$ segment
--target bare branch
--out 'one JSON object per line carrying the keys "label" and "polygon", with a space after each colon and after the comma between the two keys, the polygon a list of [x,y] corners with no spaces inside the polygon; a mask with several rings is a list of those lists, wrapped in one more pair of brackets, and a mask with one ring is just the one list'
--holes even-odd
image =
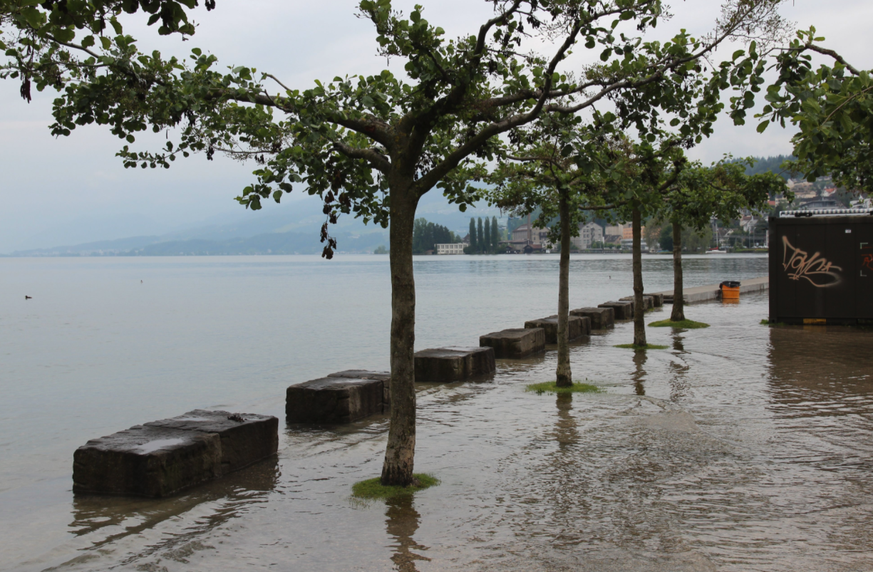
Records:
{"label": "bare branch", "polygon": [[860,72],[850,64],[839,54],[833,50],[821,47],[810,42],[805,45],[806,49],[831,57],[836,61],[844,65],[853,75],[857,76]]}
{"label": "bare branch", "polygon": [[386,157],[376,149],[371,148],[367,149],[362,149],[353,147],[341,141],[335,141],[331,143],[337,151],[350,158],[367,160],[374,168],[385,174],[389,172],[391,165],[387,157]]}

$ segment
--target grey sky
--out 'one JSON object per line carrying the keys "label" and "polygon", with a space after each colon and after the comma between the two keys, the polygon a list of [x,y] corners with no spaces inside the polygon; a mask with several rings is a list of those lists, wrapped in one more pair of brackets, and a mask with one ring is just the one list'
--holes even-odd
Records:
{"label": "grey sky", "polygon": [[[250,180],[252,166],[221,159],[209,163],[201,155],[175,164],[170,170],[125,170],[114,154],[121,145],[106,129],[91,127],[78,129],[68,138],[54,139],[48,133],[53,92],[38,93],[30,105],[20,99],[16,81],[0,82],[0,201],[0,252],[144,234],[157,234],[212,218],[254,216],[232,200]],[[315,79],[329,80],[337,75],[378,73],[387,63],[376,55],[371,24],[354,16],[355,0],[324,0],[317,3],[294,0],[249,0],[245,2],[219,1],[213,12],[198,11],[194,19],[201,25],[193,39],[184,43],[176,39],[157,38],[155,32],[132,22],[127,30],[140,40],[140,47],[185,55],[194,45],[216,54],[222,65],[250,65],[279,76],[288,87],[309,88]],[[858,67],[871,68],[873,5],[869,0],[797,0],[783,6],[783,14],[803,29],[814,24],[829,46],[842,53]],[[738,155],[770,155],[790,153],[789,132],[771,128],[763,136],[754,132],[754,125],[738,129],[721,119],[713,138],[691,152],[692,156],[708,162],[719,159],[726,151]],[[446,29],[450,36],[473,32],[491,13],[489,2],[470,0],[417,0],[425,6],[424,18]],[[707,30],[718,10],[718,0],[691,0],[672,3],[673,20],[658,28],[665,37],[684,27],[699,35]],[[571,64],[590,56],[579,48]],[[407,13],[415,2],[395,2]],[[278,206],[267,208],[293,208],[293,200]],[[398,73],[399,64],[390,66]]]}

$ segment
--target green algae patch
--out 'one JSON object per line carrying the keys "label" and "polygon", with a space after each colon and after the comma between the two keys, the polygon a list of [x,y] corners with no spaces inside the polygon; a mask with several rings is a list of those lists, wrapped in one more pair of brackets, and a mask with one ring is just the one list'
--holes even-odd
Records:
{"label": "green algae patch", "polygon": [[689,320],[673,321],[668,319],[668,320],[657,321],[647,324],[651,327],[669,327],[685,329],[697,329],[710,327],[710,325],[705,323]]}
{"label": "green algae patch", "polygon": [[665,345],[646,344],[646,346],[642,346],[631,344],[619,344],[614,346],[614,347],[626,349],[633,349],[636,351],[641,351],[650,349],[657,350],[661,350],[669,348]]}
{"label": "green algae patch", "polygon": [[771,326],[784,326],[787,325],[783,322],[772,322],[768,319],[766,318],[761,320],[760,324],[762,325]]}
{"label": "green algae patch", "polygon": [[426,489],[439,484],[440,482],[437,478],[431,475],[422,473],[413,475],[413,484],[407,487],[395,486],[382,486],[380,478],[376,478],[358,482],[353,485],[352,490],[352,496],[362,499],[386,499],[406,495],[410,495],[420,490]]}
{"label": "green algae patch", "polygon": [[596,386],[588,383],[574,383],[568,387],[558,387],[555,381],[527,385],[525,391],[535,392],[539,395],[547,392],[563,394],[564,393],[595,393],[603,391]]}

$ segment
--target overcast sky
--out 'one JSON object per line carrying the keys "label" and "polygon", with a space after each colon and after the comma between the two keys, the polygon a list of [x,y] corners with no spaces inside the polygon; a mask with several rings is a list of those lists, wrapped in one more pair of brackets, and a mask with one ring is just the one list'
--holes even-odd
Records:
{"label": "overcast sky", "polygon": [[[52,92],[37,94],[29,105],[18,96],[19,84],[11,79],[0,83],[0,252],[146,234],[158,234],[204,221],[254,215],[232,200],[251,179],[252,166],[223,159],[209,162],[201,155],[177,163],[170,170],[125,170],[114,154],[121,145],[104,127],[78,128],[70,137],[55,139],[49,133]],[[216,11],[197,10],[194,17],[200,27],[192,40],[157,38],[154,30],[131,24],[126,30],[140,40],[140,47],[185,55],[195,45],[215,54],[222,65],[249,65],[280,77],[287,86],[304,89],[313,85],[313,79],[329,80],[338,75],[377,73],[386,67],[385,59],[375,56],[374,34],[369,22],[354,17],[355,0],[324,0],[317,2],[294,0],[218,0]],[[868,0],[796,0],[783,5],[783,14],[802,29],[814,24],[828,45],[846,56],[856,67],[873,68],[873,41],[869,25],[873,20],[873,3]],[[714,137],[690,152],[693,157],[708,162],[717,160],[725,153],[762,156],[790,153],[789,132],[771,128],[763,135],[755,134],[754,125],[736,129],[724,118],[717,123]],[[453,36],[472,33],[492,14],[490,2],[473,0],[416,0],[425,5],[424,17]],[[706,32],[719,8],[718,0],[689,0],[670,4],[675,17],[658,31],[664,39],[683,26],[697,35]],[[591,55],[579,48],[571,65]],[[407,13],[415,2],[394,2]],[[293,208],[293,201],[284,202],[266,208]],[[389,66],[398,74],[403,65],[396,61]]]}

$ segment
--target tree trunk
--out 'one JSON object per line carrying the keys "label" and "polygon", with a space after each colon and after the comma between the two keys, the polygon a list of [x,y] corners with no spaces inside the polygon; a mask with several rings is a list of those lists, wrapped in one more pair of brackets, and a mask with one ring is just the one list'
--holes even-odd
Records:
{"label": "tree trunk", "polygon": [[556,374],[556,386],[561,387],[568,387],[572,385],[572,379],[569,355],[569,344],[568,340],[569,326],[569,262],[570,240],[570,221],[569,206],[565,190],[559,190],[560,194],[559,203],[559,208],[561,231],[561,245],[559,271],[558,316],[558,330],[557,334],[558,350],[558,362]]}
{"label": "tree trunk", "polygon": [[681,224],[675,221],[672,223],[673,243],[673,258],[674,280],[673,305],[672,306],[671,321],[680,321],[685,320],[684,309],[684,294],[681,251],[682,251],[681,232]]}
{"label": "tree trunk", "polygon": [[645,316],[645,310],[643,296],[643,284],[641,264],[641,214],[639,208],[634,207],[632,216],[633,252],[632,268],[633,272],[634,308],[634,337],[633,344],[637,346],[647,346],[644,320]]}
{"label": "tree trunk", "polygon": [[413,271],[412,238],[417,199],[409,196],[408,186],[398,193],[392,184],[390,214],[390,263],[392,294],[392,312],[390,350],[390,363],[391,367],[390,390],[391,412],[388,440],[380,483],[386,486],[409,486],[413,480],[415,440],[416,436],[416,402],[414,382],[415,289]]}

